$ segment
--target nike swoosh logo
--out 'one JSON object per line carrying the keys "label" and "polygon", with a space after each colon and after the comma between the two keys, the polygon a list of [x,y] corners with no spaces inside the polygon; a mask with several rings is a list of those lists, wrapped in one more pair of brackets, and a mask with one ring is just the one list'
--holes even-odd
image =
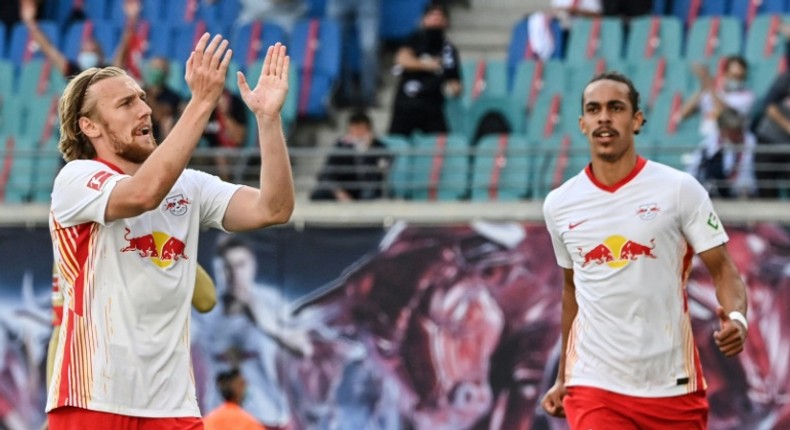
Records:
{"label": "nike swoosh logo", "polygon": [[580,225],[588,221],[586,218],[585,220],[575,223],[569,223],[568,227],[570,231],[574,229]]}

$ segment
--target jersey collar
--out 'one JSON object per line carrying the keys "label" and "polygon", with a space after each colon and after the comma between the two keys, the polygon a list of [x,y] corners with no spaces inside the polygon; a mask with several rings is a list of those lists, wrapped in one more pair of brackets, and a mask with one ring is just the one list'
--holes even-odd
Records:
{"label": "jersey collar", "polygon": [[626,184],[639,174],[646,164],[647,160],[640,156],[637,156],[637,160],[635,165],[631,172],[618,182],[610,186],[605,185],[596,179],[592,170],[592,162],[585,168],[585,172],[592,183],[601,190],[613,193]]}
{"label": "jersey collar", "polygon": [[114,164],[106,160],[97,157],[92,160],[100,162],[104,164],[113,170],[120,174],[124,174],[124,173],[121,168],[120,168]]}

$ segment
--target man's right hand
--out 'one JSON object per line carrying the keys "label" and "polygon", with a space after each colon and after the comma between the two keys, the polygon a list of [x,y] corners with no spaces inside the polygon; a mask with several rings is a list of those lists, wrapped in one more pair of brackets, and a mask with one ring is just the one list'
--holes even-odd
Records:
{"label": "man's right hand", "polygon": [[541,402],[541,405],[546,412],[551,415],[557,417],[565,417],[565,413],[562,400],[567,394],[566,388],[563,382],[556,381],[554,385],[550,388],[544,396]]}
{"label": "man's right hand", "polygon": [[227,49],[228,41],[223,39],[221,35],[216,35],[209,44],[210,33],[205,33],[199,40],[186,63],[185,79],[192,94],[192,100],[211,104],[212,108],[216,105],[220,96],[223,92],[227,70],[232,56],[232,50]]}

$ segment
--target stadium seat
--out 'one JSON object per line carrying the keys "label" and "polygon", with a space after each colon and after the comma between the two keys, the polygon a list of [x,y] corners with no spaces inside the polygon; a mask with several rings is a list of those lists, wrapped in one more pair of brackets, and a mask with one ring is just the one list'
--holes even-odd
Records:
{"label": "stadium seat", "polygon": [[693,154],[700,146],[701,137],[696,130],[685,130],[676,134],[656,137],[651,145],[652,153],[649,158],[655,161],[686,171],[688,168]]}
{"label": "stadium seat", "polygon": [[471,190],[471,200],[476,201],[513,201],[527,198],[530,193],[532,166],[535,156],[530,151],[529,143],[525,136],[512,134],[488,135],[477,144],[473,163]]}
{"label": "stadium seat", "polygon": [[23,110],[21,107],[24,104],[22,96],[16,95],[11,95],[2,99],[2,104],[0,104],[0,135],[8,135],[15,136],[19,134],[22,128]]}
{"label": "stadium seat", "polygon": [[299,79],[299,96],[297,110],[299,116],[318,118],[326,117],[330,97],[340,72],[340,50],[341,43],[340,28],[336,21],[328,19],[307,19],[296,22],[292,34],[290,52],[293,68],[298,73]]}
{"label": "stadium seat", "polygon": [[423,12],[428,0],[388,0],[381,2],[380,37],[385,40],[393,41],[404,40],[413,32],[418,28]]}
{"label": "stadium seat", "polygon": [[411,197],[411,189],[413,166],[412,145],[409,139],[405,136],[391,135],[384,135],[379,138],[394,155],[387,181],[391,197],[399,199],[407,199]]}
{"label": "stadium seat", "polygon": [[571,109],[570,105],[573,104],[573,97],[562,91],[563,92],[542,93],[537,97],[536,106],[540,107],[531,111],[527,117],[526,124],[526,135],[528,139],[538,141],[548,139],[563,131],[562,114],[562,109]]}
{"label": "stadium seat", "polygon": [[661,94],[679,92],[686,94],[692,87],[692,81],[697,79],[692,74],[691,66],[682,59],[668,59],[662,57],[650,59],[643,59],[630,64],[630,74],[633,78],[634,85],[641,97],[641,109],[650,113]]}
{"label": "stadium seat", "polygon": [[0,178],[0,201],[4,204],[18,204],[27,203],[30,199],[30,185],[32,181],[34,158],[34,144],[28,139],[13,135],[0,135]]}
{"label": "stadium seat", "polygon": [[[15,93],[14,78],[14,66],[10,61],[0,58],[0,104],[5,101]],[[0,105],[0,109],[2,109],[2,105]],[[0,133],[2,133],[1,128]]]}
{"label": "stadium seat", "polygon": [[681,57],[683,37],[683,29],[679,20],[673,16],[651,16],[649,17],[638,17],[631,20],[630,29],[626,46],[625,59],[630,62],[636,62],[646,59],[661,57],[669,59],[676,59]]}
{"label": "stadium seat", "polygon": [[535,176],[533,182],[532,198],[544,198],[552,190],[568,179],[576,175],[586,167],[590,159],[589,148],[585,137],[578,132],[558,134],[547,140],[541,140],[537,148],[537,154],[535,158]]}
{"label": "stadium seat", "polygon": [[268,48],[278,42],[288,45],[288,37],[286,31],[278,25],[272,22],[253,21],[253,22],[241,26],[234,29],[230,43],[234,53],[234,60],[244,69],[255,62],[264,58]]}
{"label": "stadium seat", "polygon": [[[139,19],[158,24],[167,22],[169,23],[180,24],[181,20],[175,21],[167,21],[165,14],[165,8],[167,3],[160,0],[141,0],[142,8],[140,14]],[[122,26],[126,24],[126,17],[123,8],[123,4],[125,0],[108,0],[108,12],[109,18],[116,26]],[[223,3],[225,0],[219,2]]]}
{"label": "stadium seat", "polygon": [[616,61],[621,59],[623,43],[623,25],[621,20],[616,18],[574,18],[570,32],[565,58],[566,64],[576,64],[598,58],[603,58],[609,61]]}
{"label": "stadium seat", "polygon": [[[9,46],[8,57],[17,67],[34,59],[41,59],[45,58],[44,54],[30,36],[26,26],[22,23],[18,22],[13,27]],[[38,21],[39,28],[55,46],[60,46],[60,39],[57,26],[53,21]]]}
{"label": "stadium seat", "polygon": [[727,10],[728,1],[722,0],[672,0],[672,8],[671,13],[681,21],[687,28],[691,28],[700,17],[720,16],[725,14]]}
{"label": "stadium seat", "polygon": [[[782,56],[763,60],[758,62],[750,63],[750,68],[748,80],[749,85],[757,96],[758,100],[766,95],[777,76],[778,76],[786,70],[787,66],[785,58]],[[755,103],[755,107],[760,106],[762,103]]]}
{"label": "stadium seat", "polygon": [[787,0],[731,0],[730,7],[728,13],[739,20],[747,31],[752,28],[752,24],[757,24],[753,21],[763,14],[781,14],[789,12],[790,2]]}
{"label": "stadium seat", "polygon": [[163,14],[164,21],[174,25],[187,24],[194,23],[198,21],[205,21],[213,24],[212,17],[206,15],[204,2],[200,0],[169,0],[166,2],[162,2],[164,7]]}
{"label": "stadium seat", "polygon": [[103,54],[104,58],[108,61],[112,59],[120,36],[119,28],[106,20],[98,21],[86,20],[71,24],[67,30],[62,44],[61,49],[66,58],[72,62],[76,62],[83,43],[87,38],[92,38],[98,42]]}
{"label": "stadium seat", "polygon": [[173,44],[172,58],[185,64],[194,48],[197,42],[204,33],[208,31],[212,34],[217,34],[218,29],[214,28],[208,23],[204,21],[194,21],[196,22],[186,23],[174,26],[172,35],[174,43]]}
{"label": "stadium seat", "polygon": [[676,115],[680,110],[685,100],[689,96],[689,92],[674,91],[676,92],[666,92],[659,97],[649,115],[646,116],[647,123],[644,128],[640,136],[645,136],[645,139],[658,139],[686,133],[698,133],[700,120],[700,115],[697,113],[679,122]]}
{"label": "stadium seat", "polygon": [[324,18],[326,15],[326,0],[305,0],[307,7],[306,17],[314,18]]}
{"label": "stadium seat", "polygon": [[511,93],[511,102],[516,110],[516,115],[514,123],[514,132],[525,133],[528,115],[533,111],[540,96],[547,93],[551,94],[564,91],[567,86],[566,79],[566,68],[564,63],[559,60],[542,61],[538,60],[523,60],[517,67]]}
{"label": "stadium seat", "polygon": [[0,60],[5,60],[7,57],[6,41],[6,37],[7,29],[5,24],[0,20]]}
{"label": "stadium seat", "polygon": [[415,151],[413,159],[412,196],[413,200],[427,200],[431,201],[442,200],[458,200],[466,196],[467,191],[469,164],[469,146],[465,137],[457,134],[430,134],[428,135],[415,135],[412,139]]}
{"label": "stadium seat", "polygon": [[24,64],[19,67],[19,74],[17,88],[17,93],[27,99],[31,97],[44,95],[58,93],[64,89],[66,85],[66,81],[60,70],[55,68],[50,61],[42,59],[35,59]]}
{"label": "stadium seat", "polygon": [[[534,52],[529,40],[529,18],[528,16],[523,19],[514,25],[512,32],[507,54],[508,68],[508,75],[511,80],[519,63],[524,60],[534,59],[538,59]],[[554,45],[554,51],[550,58],[553,59],[559,59],[563,58],[563,53],[562,48],[564,41],[563,34],[557,20],[551,20],[549,24]]]}
{"label": "stadium seat", "polygon": [[786,49],[786,42],[779,31],[783,21],[788,22],[782,15],[776,14],[768,14],[755,17],[752,25],[747,30],[744,49],[744,57],[751,67],[762,61],[780,56],[784,56]]}
{"label": "stadium seat", "polygon": [[482,58],[474,60],[463,60],[461,66],[461,72],[463,93],[461,95],[464,105],[469,106],[480,99],[504,97],[508,95],[507,80],[507,72],[504,60],[487,60]]}
{"label": "stadium seat", "polygon": [[715,57],[741,53],[742,37],[742,28],[739,22],[735,18],[727,16],[716,17],[705,17],[697,19],[692,26],[689,32],[686,49],[685,58],[703,60]]}
{"label": "stadium seat", "polygon": [[71,16],[75,6],[80,6],[80,9],[84,12],[88,19],[95,20],[104,20],[109,18],[107,0],[47,0],[43,5],[41,9],[41,16],[45,19],[50,20],[56,23],[60,26],[65,25]]}

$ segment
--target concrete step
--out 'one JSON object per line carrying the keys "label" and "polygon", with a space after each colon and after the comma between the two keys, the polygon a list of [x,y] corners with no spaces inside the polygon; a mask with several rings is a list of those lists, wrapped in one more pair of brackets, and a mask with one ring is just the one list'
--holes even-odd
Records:
{"label": "concrete step", "polygon": [[506,32],[495,30],[488,30],[478,29],[480,30],[453,31],[447,34],[449,38],[458,48],[463,59],[468,52],[474,51],[481,52],[506,52],[510,39],[510,32]]}

